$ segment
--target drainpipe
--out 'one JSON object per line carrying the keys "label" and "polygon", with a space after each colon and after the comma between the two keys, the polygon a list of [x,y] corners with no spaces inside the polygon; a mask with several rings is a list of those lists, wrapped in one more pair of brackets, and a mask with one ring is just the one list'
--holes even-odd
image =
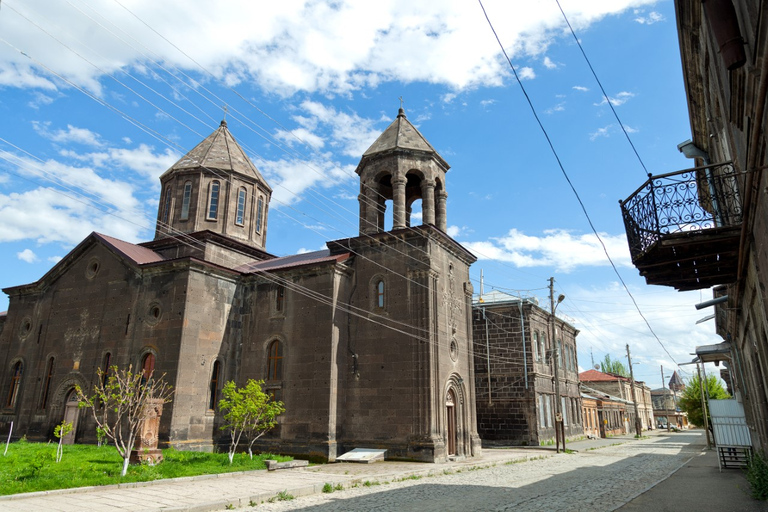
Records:
{"label": "drainpipe", "polygon": [[485,307],[482,308],[483,316],[485,323],[486,344],[487,366],[487,372],[488,394],[488,405],[492,407],[491,382],[490,355],[489,334],[488,324],[488,320],[486,314]]}
{"label": "drainpipe", "polygon": [[[708,153],[697,146],[689,139],[677,145],[679,151],[687,158],[701,158],[705,166],[709,166],[710,162]],[[713,211],[713,216],[716,228],[723,225],[721,214],[716,194],[716,189],[712,177],[711,169],[707,167],[705,173],[706,178]]]}
{"label": "drainpipe", "polygon": [[529,387],[528,379],[527,362],[526,337],[525,330],[525,326],[522,305],[522,298],[518,304],[518,305],[522,331],[523,358],[524,364],[524,372],[525,388],[528,389]]}

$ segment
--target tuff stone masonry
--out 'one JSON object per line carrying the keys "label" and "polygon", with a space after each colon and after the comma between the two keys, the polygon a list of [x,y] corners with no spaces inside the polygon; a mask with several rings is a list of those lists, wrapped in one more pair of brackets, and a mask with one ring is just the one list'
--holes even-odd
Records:
{"label": "tuff stone masonry", "polygon": [[[217,403],[223,383],[233,380],[242,385],[250,378],[266,380],[266,388],[286,405],[275,431],[261,439],[259,448],[330,460],[354,447],[385,448],[389,458],[435,461],[478,455],[480,447],[476,424],[469,268],[476,258],[446,234],[445,179],[448,166],[400,110],[397,118],[363,156],[357,171],[360,176],[360,236],[328,242],[326,250],[278,258],[265,251],[270,187],[233,138],[225,122],[163,175],[155,240],[136,245],[94,232],[37,282],[3,289],[10,297],[9,311],[0,318],[0,430],[7,432],[13,420],[15,436],[45,441],[64,417],[76,424],[72,441],[95,441],[95,427],[86,411],[76,409],[74,385],[89,389],[97,378],[97,368],[131,366],[164,375],[175,390],[173,401],[164,407],[159,441],[183,449],[212,450],[222,439]],[[420,200],[425,224],[411,227],[409,211]],[[384,230],[386,200],[392,199],[394,229]]]}
{"label": "tuff stone masonry", "polygon": [[539,445],[555,439],[555,406],[554,365],[558,364],[560,384],[560,399],[566,438],[583,435],[582,403],[579,388],[576,343],[577,329],[561,319],[554,318],[555,337],[552,341],[551,314],[531,300],[493,291],[473,304],[473,330],[475,361],[475,386],[477,391],[478,431],[485,446],[516,445]]}

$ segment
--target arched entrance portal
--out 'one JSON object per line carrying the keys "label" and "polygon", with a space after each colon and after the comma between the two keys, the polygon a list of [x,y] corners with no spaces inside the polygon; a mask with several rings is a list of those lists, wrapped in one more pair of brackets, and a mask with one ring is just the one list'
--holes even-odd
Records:
{"label": "arched entrance portal", "polygon": [[77,430],[77,425],[79,416],[78,397],[74,388],[67,393],[65,401],[64,417],[64,421],[72,424],[73,428],[62,440],[63,444],[75,444],[75,437]]}
{"label": "arched entrance portal", "polygon": [[457,455],[457,432],[456,409],[456,398],[453,390],[449,390],[447,395],[446,402],[447,424],[446,447],[448,456],[453,456]]}

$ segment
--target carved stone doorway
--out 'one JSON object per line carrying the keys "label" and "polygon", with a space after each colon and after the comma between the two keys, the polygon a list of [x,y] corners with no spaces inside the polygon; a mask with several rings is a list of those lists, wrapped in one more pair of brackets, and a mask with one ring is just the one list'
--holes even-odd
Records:
{"label": "carved stone doorway", "polygon": [[73,428],[62,440],[62,444],[74,444],[79,416],[79,403],[76,391],[73,387],[66,396],[65,403],[64,416],[63,420],[72,424]]}
{"label": "carved stone doorway", "polygon": [[446,401],[447,423],[447,438],[446,440],[447,456],[455,456],[457,453],[457,436],[456,413],[456,400],[453,390],[449,390]]}

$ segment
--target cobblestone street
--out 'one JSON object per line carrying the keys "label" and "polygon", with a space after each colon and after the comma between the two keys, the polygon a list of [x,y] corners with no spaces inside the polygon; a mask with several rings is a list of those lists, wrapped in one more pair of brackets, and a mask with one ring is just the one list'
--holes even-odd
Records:
{"label": "cobblestone street", "polygon": [[[671,437],[659,437],[588,451],[475,470],[469,468],[456,473],[392,482],[382,481],[330,493],[259,505],[258,510],[395,511],[443,512],[456,510],[493,511],[615,510],[668,476],[701,451],[703,439],[702,432],[677,434]],[[239,510],[254,510],[248,507]]]}

